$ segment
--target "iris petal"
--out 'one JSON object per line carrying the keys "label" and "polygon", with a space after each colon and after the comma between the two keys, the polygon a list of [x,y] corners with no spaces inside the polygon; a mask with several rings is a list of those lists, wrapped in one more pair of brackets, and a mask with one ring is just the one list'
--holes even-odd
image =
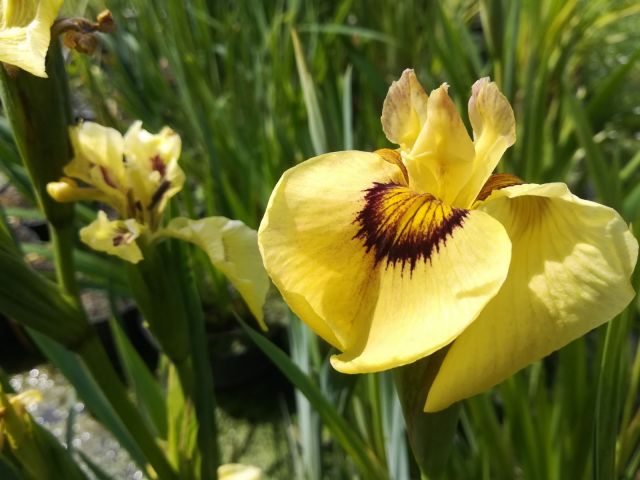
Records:
{"label": "iris petal", "polygon": [[211,217],[195,220],[180,217],[172,219],[166,228],[158,231],[155,235],[172,237],[193,243],[205,251],[213,265],[226,276],[231,283],[238,291],[259,323],[263,330],[267,330],[263,317],[263,306],[269,286],[268,278],[262,266],[257,244],[256,232],[239,221],[221,217]]}
{"label": "iris petal", "polygon": [[[332,358],[333,367],[345,373],[362,373],[387,369],[410,363],[432,353],[450,343],[478,316],[486,304],[498,291],[507,274],[510,257],[510,242],[502,226],[488,215],[478,211],[466,211],[461,215],[460,210],[449,207],[424,204],[422,208],[426,215],[432,215],[432,224],[418,227],[423,235],[434,234],[438,242],[424,236],[416,244],[423,250],[413,251],[414,255],[409,261],[379,262],[369,276],[369,281],[363,286],[369,305],[365,314],[354,319],[351,343],[344,353]],[[400,236],[397,241],[405,240]]]}
{"label": "iris petal", "polygon": [[389,141],[398,145],[403,149],[410,150],[427,118],[427,107],[428,97],[412,69],[406,69],[399,80],[393,82],[384,101],[381,119],[383,129]]}
{"label": "iris petal", "polygon": [[[454,104],[448,94],[448,86],[445,84],[432,92],[428,101],[428,114],[424,125],[410,152],[405,156],[405,163],[410,179],[410,185],[418,191],[430,193],[447,203],[452,204],[458,193],[468,180],[472,172],[472,166],[474,159],[474,145]],[[466,208],[470,205],[462,205]]]}
{"label": "iris petal", "polygon": [[109,199],[109,203],[120,212],[122,216],[127,216],[126,207],[127,201],[124,193],[128,188],[128,183],[123,162],[123,139],[121,134],[113,128],[105,127],[93,122],[84,122],[70,129],[70,138],[72,142],[74,157],[64,168],[65,175],[79,180],[102,191]]}
{"label": "iris petal", "polygon": [[474,143],[475,155],[469,180],[455,200],[455,204],[465,207],[471,205],[487,180],[499,162],[507,148],[514,144],[516,136],[515,127],[515,118],[509,102],[499,90],[496,84],[487,78],[482,78],[474,83],[472,90],[472,95],[469,101],[469,116],[474,134]]}
{"label": "iris petal", "polygon": [[105,252],[111,255],[117,256],[125,260],[134,264],[143,259],[142,254],[136,242],[137,237],[142,233],[143,227],[133,219],[123,220],[109,220],[104,211],[99,211],[97,219],[87,226],[80,230],[80,237],[83,242],[95,250]]}
{"label": "iris petal", "polygon": [[142,128],[142,122],[138,121],[131,125],[124,137],[124,150],[127,160],[127,165],[131,183],[137,198],[147,210],[154,209],[160,212],[164,209],[168,200],[182,189],[186,177],[178,164],[181,148],[181,138],[169,128],[165,127],[158,134],[153,134]]}
{"label": "iris petal", "polygon": [[273,191],[258,233],[259,244],[265,266],[274,283],[292,310],[320,336],[337,348],[344,349],[350,342],[353,319],[358,316],[360,310],[368,308],[366,284],[375,280],[370,274],[374,262],[373,258],[365,258],[361,244],[353,240],[359,229],[354,221],[360,209],[363,192],[375,182],[403,181],[400,169],[373,153],[350,151],[327,154],[313,158],[285,172]]}
{"label": "iris petal", "polygon": [[62,0],[14,0],[12,1],[4,1],[0,7],[0,62],[11,64],[40,77],[47,77],[45,69],[45,60],[50,42],[50,29],[62,5]]}
{"label": "iris petal", "polygon": [[564,184],[531,185],[525,184],[494,191],[480,208],[503,224],[510,236],[513,246],[512,260],[508,277],[498,295],[490,302],[477,320],[467,328],[451,346],[428,395],[425,407],[426,411],[438,411],[458,400],[474,395],[495,385],[525,366],[545,356],[614,317],[630,302],[634,295],[629,279],[637,258],[638,244],[622,218],[613,209],[574,197]]}

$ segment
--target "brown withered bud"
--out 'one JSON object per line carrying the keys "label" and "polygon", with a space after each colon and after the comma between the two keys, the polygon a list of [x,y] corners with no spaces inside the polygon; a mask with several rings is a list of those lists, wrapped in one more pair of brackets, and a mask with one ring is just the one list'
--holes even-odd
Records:
{"label": "brown withered bud", "polygon": [[103,10],[97,17],[97,23],[99,31],[105,33],[113,33],[116,29],[116,24],[113,18],[112,13],[108,10]]}
{"label": "brown withered bud", "polygon": [[69,31],[64,34],[63,40],[64,44],[67,48],[72,49],[84,54],[91,54],[95,52],[98,42],[96,36],[92,33],[86,33],[74,31]]}
{"label": "brown withered bud", "polygon": [[63,41],[65,46],[69,48],[85,54],[92,54],[97,49],[98,41],[95,32],[110,33],[116,30],[116,24],[110,11],[105,10],[96,16],[96,23],[83,18],[66,18],[58,20],[54,25],[52,31],[53,35],[63,35]]}

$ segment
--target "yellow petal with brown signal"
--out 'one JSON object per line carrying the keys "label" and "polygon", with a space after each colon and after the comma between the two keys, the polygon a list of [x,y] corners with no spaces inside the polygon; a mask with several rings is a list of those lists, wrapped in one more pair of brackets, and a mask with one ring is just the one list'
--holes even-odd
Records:
{"label": "yellow petal with brown signal", "polygon": [[45,60],[50,42],[50,29],[62,5],[62,0],[6,0],[0,3],[0,62],[11,64],[40,77],[47,77],[45,69]]}
{"label": "yellow petal with brown signal", "polygon": [[377,155],[361,152],[337,152],[312,159],[286,172],[273,193],[259,232],[259,242],[267,271],[295,313],[319,334],[343,352],[332,359],[333,366],[344,372],[355,373],[387,369],[416,360],[447,344],[473,320],[499,288],[507,273],[510,249],[509,240],[502,226],[486,214],[453,208],[431,195],[410,190],[407,186],[401,169]]}
{"label": "yellow petal with brown signal", "polygon": [[355,321],[350,346],[343,353],[332,358],[333,367],[345,373],[361,373],[389,369],[412,362],[432,353],[450,343],[474,320],[488,302],[498,291],[506,276],[510,257],[509,239],[500,224],[482,212],[459,209],[446,205],[428,194],[418,194],[406,188],[391,184],[377,184],[365,194],[365,203],[357,219],[360,228],[354,240],[361,240],[367,255],[374,257],[374,265],[368,285],[371,301],[365,315]]}
{"label": "yellow petal with brown signal", "polygon": [[381,119],[382,127],[389,141],[400,146],[401,149],[410,150],[418,136],[427,118],[427,107],[428,97],[412,69],[406,69],[402,74],[399,80],[393,82],[384,101]]}
{"label": "yellow petal with brown signal", "polygon": [[205,251],[213,265],[225,275],[230,282],[238,291],[247,304],[251,312],[255,316],[263,330],[267,329],[263,316],[263,306],[269,287],[269,280],[263,267],[258,248],[256,231],[248,227],[241,222],[223,217],[212,217],[196,220],[179,217],[171,220],[167,227],[156,232],[157,237],[166,236],[176,238],[193,243]]}
{"label": "yellow petal with brown signal", "polygon": [[131,263],[136,263],[143,259],[142,254],[135,240],[142,234],[143,227],[133,219],[123,220],[109,220],[104,211],[99,211],[97,219],[87,226],[80,230],[80,237],[83,242],[95,250],[100,251],[117,256]]}
{"label": "yellow petal with brown signal", "polygon": [[438,411],[456,401],[479,393],[502,381],[527,365],[560,348],[594,328],[610,320],[624,309],[635,295],[629,280],[637,259],[638,244],[623,219],[612,209],[592,202],[579,199],[570,193],[564,184],[550,184],[540,185],[524,184],[494,191],[480,209],[502,223],[511,238],[513,250],[509,274],[500,291],[484,310],[478,319],[469,326],[451,346],[429,392],[425,407],[426,411]]}
{"label": "yellow petal with brown signal", "polygon": [[362,262],[368,262],[373,269],[373,257],[365,259],[362,245],[352,239],[358,231],[355,221],[360,209],[363,192],[377,181],[402,181],[401,169],[372,153],[353,151],[321,155],[292,168],[285,172],[275,187],[258,231],[258,243],[267,272],[294,313],[330,344],[341,350],[348,345],[352,331],[352,321],[366,300],[363,288],[370,276],[370,268],[362,268]]}

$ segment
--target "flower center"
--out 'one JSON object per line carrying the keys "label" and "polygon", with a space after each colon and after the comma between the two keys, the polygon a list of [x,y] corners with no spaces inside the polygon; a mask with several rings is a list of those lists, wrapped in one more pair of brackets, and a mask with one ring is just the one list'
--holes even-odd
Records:
{"label": "flower center", "polygon": [[365,191],[365,204],[353,222],[360,227],[354,238],[362,241],[367,253],[374,251],[376,265],[386,259],[386,266],[400,264],[402,268],[409,267],[411,273],[419,261],[430,262],[432,257],[447,240],[454,230],[462,225],[468,211],[450,206],[442,202],[432,195],[424,193],[417,193],[404,186],[394,183],[374,183],[372,187]]}

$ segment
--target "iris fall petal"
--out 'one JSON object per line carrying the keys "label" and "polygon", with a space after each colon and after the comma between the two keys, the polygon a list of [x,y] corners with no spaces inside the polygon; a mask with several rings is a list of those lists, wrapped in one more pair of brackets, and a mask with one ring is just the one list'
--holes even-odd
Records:
{"label": "iris fall petal", "polygon": [[563,183],[540,185],[524,184],[495,191],[480,208],[502,223],[510,236],[513,247],[512,259],[508,277],[499,293],[487,306],[477,320],[470,325],[451,346],[430,390],[425,407],[425,411],[438,411],[456,401],[481,392],[500,382],[525,366],[547,355],[614,317],[623,310],[635,295],[629,279],[637,259],[638,244],[623,219],[613,209],[574,197]]}
{"label": "iris fall petal", "polygon": [[105,252],[109,254],[117,256],[131,263],[136,263],[143,259],[142,254],[136,242],[136,240],[142,232],[143,227],[137,223],[134,219],[122,220],[109,220],[104,211],[98,211],[98,218],[88,225],[80,230],[80,237],[83,242],[95,250]]}
{"label": "iris fall petal", "polygon": [[361,206],[358,201],[364,191],[377,181],[401,180],[402,176],[399,169],[376,154],[351,151],[326,154],[309,160],[285,172],[273,191],[258,233],[259,244],[265,266],[273,281],[293,311],[311,327],[316,333],[338,349],[344,350],[350,342],[353,320],[367,303],[362,286],[368,282],[374,259],[364,260],[363,248],[353,239],[359,228],[353,223]]}
{"label": "iris fall petal", "polygon": [[166,228],[157,231],[156,235],[176,238],[193,243],[205,251],[213,265],[224,274],[231,283],[236,288],[263,329],[266,330],[262,309],[269,286],[269,280],[261,264],[260,254],[257,247],[256,232],[237,220],[231,220],[224,217],[210,217],[198,220],[193,220],[181,217],[172,219]]}

